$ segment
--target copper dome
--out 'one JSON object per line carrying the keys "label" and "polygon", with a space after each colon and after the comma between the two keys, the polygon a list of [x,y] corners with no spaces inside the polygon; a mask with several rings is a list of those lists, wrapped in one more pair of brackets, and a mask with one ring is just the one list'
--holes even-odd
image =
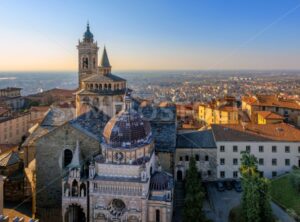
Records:
{"label": "copper dome", "polygon": [[105,143],[110,147],[115,148],[133,148],[145,145],[151,143],[152,139],[151,128],[150,123],[142,118],[138,113],[132,110],[128,111],[124,110],[112,118],[106,125],[104,129],[103,135]]}

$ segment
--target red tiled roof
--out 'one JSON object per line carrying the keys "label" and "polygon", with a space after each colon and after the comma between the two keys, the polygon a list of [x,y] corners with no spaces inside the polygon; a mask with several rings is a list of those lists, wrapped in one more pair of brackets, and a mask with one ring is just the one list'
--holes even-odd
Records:
{"label": "red tiled roof", "polygon": [[281,120],[284,119],[281,115],[274,113],[270,111],[257,111],[256,113],[262,116],[263,118],[268,119],[277,119]]}
{"label": "red tiled roof", "polygon": [[253,124],[249,123],[244,126],[237,124],[229,124],[215,125],[217,124],[212,125],[212,128],[216,141],[279,141],[296,142],[300,142],[300,130],[290,125],[285,123],[271,124]]}

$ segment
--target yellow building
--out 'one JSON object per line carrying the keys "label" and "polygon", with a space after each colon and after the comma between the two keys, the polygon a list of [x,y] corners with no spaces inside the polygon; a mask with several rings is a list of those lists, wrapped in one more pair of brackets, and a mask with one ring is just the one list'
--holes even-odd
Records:
{"label": "yellow building", "polygon": [[260,124],[269,124],[282,123],[284,119],[282,116],[272,112],[268,111],[258,111],[256,112],[257,116],[257,123]]}
{"label": "yellow building", "polygon": [[242,99],[242,110],[247,112],[252,121],[255,121],[257,117],[256,116],[256,112],[259,111],[267,111],[281,115],[284,119],[285,122],[291,123],[300,126],[300,104],[298,101],[290,99],[283,98],[276,95],[257,95],[253,96],[244,96]]}
{"label": "yellow building", "polygon": [[199,107],[199,120],[205,122],[205,124],[209,126],[212,124],[238,124],[239,122],[238,113],[238,109],[235,104],[235,100],[231,97],[230,98],[226,98],[222,99],[206,104],[200,104]]}

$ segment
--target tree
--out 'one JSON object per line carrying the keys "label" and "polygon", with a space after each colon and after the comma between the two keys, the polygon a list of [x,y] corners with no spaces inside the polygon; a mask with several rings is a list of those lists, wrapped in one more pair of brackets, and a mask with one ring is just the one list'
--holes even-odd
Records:
{"label": "tree", "polygon": [[298,169],[294,167],[291,173],[290,174],[290,180],[295,189],[300,193],[300,169]]}
{"label": "tree", "polygon": [[272,213],[270,203],[270,185],[269,181],[265,178],[260,177],[257,168],[257,160],[255,156],[247,152],[242,152],[242,155],[240,171],[242,176],[242,184],[244,192],[242,198],[242,211],[243,217],[246,222],[250,222],[254,221],[258,222],[267,221],[265,222],[272,221]]}
{"label": "tree", "polygon": [[192,221],[194,222],[198,222],[205,221],[205,218],[202,211],[203,203],[205,194],[204,193],[201,183],[201,181],[198,175],[195,158],[191,156],[189,164],[189,169],[186,177],[185,190],[185,196],[183,214],[184,212],[184,221],[188,222]]}

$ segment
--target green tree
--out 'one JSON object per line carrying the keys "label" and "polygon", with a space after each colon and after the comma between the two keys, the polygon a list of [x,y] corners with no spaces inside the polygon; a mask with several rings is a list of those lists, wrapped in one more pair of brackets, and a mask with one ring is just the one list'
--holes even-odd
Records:
{"label": "green tree", "polygon": [[185,188],[185,196],[183,214],[184,212],[184,221],[187,222],[198,222],[205,221],[205,218],[202,211],[203,203],[205,194],[201,184],[201,181],[198,175],[195,158],[191,156],[189,164],[189,169],[186,177]]}
{"label": "green tree", "polygon": [[270,203],[270,185],[269,181],[265,178],[260,177],[257,168],[257,160],[255,156],[250,154],[247,152],[243,152],[242,155],[240,171],[242,176],[243,195],[242,198],[242,211],[243,217],[246,222],[251,222],[256,221],[254,222],[272,221],[272,213]]}

